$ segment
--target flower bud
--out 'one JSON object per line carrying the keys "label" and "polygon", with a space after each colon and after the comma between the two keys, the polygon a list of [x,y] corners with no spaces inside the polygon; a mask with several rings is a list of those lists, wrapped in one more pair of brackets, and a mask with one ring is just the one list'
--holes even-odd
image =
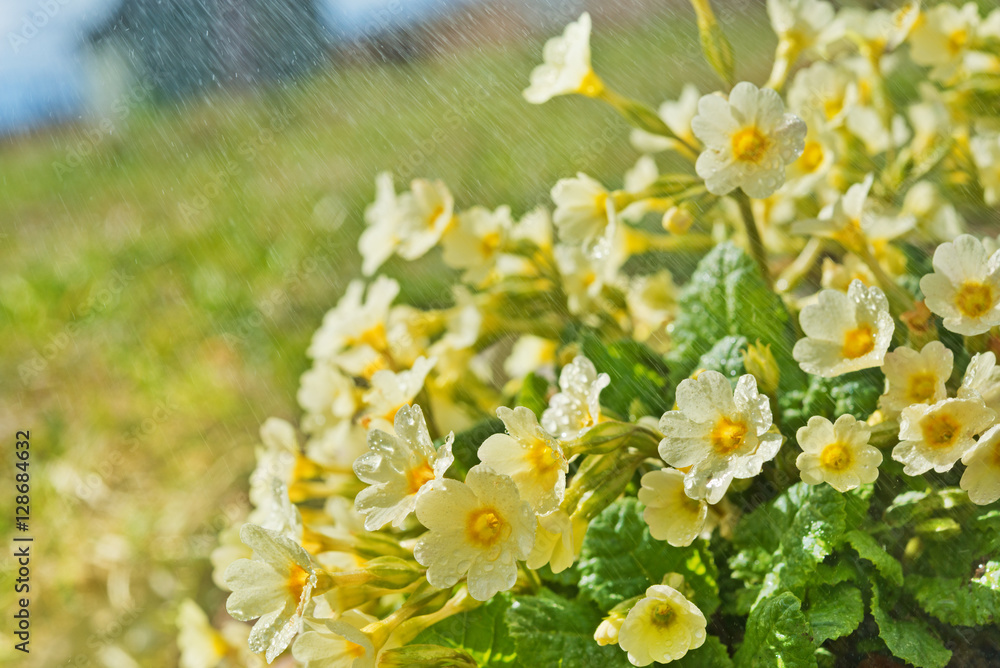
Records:
{"label": "flower bud", "polygon": [[772,395],[777,391],[780,378],[780,370],[768,344],[762,344],[758,338],[757,343],[748,346],[746,350],[741,352],[745,369],[749,373],[754,376],[757,381],[759,389],[763,394]]}
{"label": "flower bud", "polygon": [[664,229],[674,234],[679,235],[685,234],[690,228],[694,221],[694,217],[692,213],[685,208],[675,206],[667,210],[662,217],[662,225]]}
{"label": "flower bud", "polygon": [[618,613],[612,613],[609,617],[602,621],[595,632],[594,638],[598,645],[603,646],[617,644],[618,640],[618,633],[621,626],[625,619],[625,615]]}
{"label": "flower bud", "polygon": [[427,644],[400,647],[386,650],[381,653],[378,664],[381,668],[398,668],[435,667],[446,666],[456,668],[474,668],[478,665],[470,655],[460,650]]}

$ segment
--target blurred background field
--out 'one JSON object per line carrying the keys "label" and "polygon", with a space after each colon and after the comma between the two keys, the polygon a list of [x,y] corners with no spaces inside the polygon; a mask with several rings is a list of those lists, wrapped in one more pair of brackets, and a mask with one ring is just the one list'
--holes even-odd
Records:
{"label": "blurred background field", "polygon": [[[399,185],[417,176],[441,178],[451,187],[460,206],[510,204],[517,216],[547,199],[555,180],[581,170],[614,185],[639,155],[627,147],[625,122],[597,102],[564,98],[536,108],[519,96],[551,30],[496,30],[503,11],[454,17],[407,34],[393,45],[358,43],[307,75],[262,86],[226,88],[163,101],[138,79],[120,90],[105,114],[13,136],[0,143],[0,432],[10,444],[16,429],[32,430],[32,652],[26,666],[165,666],[177,664],[174,620],[180,599],[193,598],[211,615],[224,615],[224,594],[212,585],[208,558],[219,530],[242,520],[258,425],[270,415],[296,420],[295,395],[309,337],[361,265],[355,247],[378,170],[394,171]],[[695,23],[686,2],[595,8],[594,64],[613,87],[654,106],[679,92],[678,70],[706,91],[717,85],[699,53]],[[721,17],[731,27],[742,79],[762,80],[774,46],[760,2],[738,2]],[[405,298],[418,304],[445,301],[441,267],[434,256],[414,265],[390,264],[388,274],[404,278]],[[0,602],[7,611],[13,602],[11,549],[0,556]],[[12,496],[5,494],[0,529],[12,544]],[[25,659],[13,651],[9,624],[4,624],[0,662]],[[574,18],[583,6],[558,6],[561,18]],[[401,53],[398,46],[423,43],[434,47]]]}

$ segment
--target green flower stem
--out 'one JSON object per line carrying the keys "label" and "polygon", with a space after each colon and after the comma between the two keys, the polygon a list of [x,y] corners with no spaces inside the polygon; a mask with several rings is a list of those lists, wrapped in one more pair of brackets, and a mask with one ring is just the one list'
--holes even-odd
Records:
{"label": "green flower stem", "polygon": [[750,246],[751,253],[754,258],[769,289],[774,290],[774,283],[770,271],[767,259],[767,254],[754,217],[749,197],[741,189],[734,192],[733,197],[737,200]]}
{"label": "green flower stem", "polygon": [[688,158],[697,157],[699,151],[695,147],[672,131],[666,123],[651,109],[642,103],[624,96],[604,87],[595,97],[615,108],[628,122],[638,128],[650,133],[669,138],[677,142],[687,153]]}
{"label": "green flower stem", "polygon": [[814,267],[822,255],[826,245],[824,239],[815,236],[810,238],[803,249],[793,262],[780,273],[775,285],[776,289],[780,292],[788,292],[794,289]]}
{"label": "green flower stem", "polygon": [[872,253],[869,245],[865,242],[857,245],[856,251],[862,260],[872,272],[878,282],[885,292],[889,302],[890,311],[893,317],[897,319],[903,313],[914,309],[914,298],[902,288],[886,273]]}

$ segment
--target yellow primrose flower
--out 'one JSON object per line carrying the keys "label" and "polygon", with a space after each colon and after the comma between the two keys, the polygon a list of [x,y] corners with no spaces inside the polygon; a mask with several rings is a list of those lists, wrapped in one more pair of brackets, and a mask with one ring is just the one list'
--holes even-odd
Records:
{"label": "yellow primrose flower", "polygon": [[389,522],[399,529],[415,508],[417,496],[433,480],[441,479],[454,460],[451,448],[455,436],[450,432],[441,448],[436,448],[430,438],[421,408],[415,404],[411,407],[404,405],[396,413],[394,419],[395,436],[373,428],[368,435],[369,452],[360,456],[354,463],[354,471],[360,480],[370,485],[356,495],[355,504],[357,511],[365,517],[365,529],[376,532]]}
{"label": "yellow primrose flower", "polygon": [[1000,497],[1000,425],[995,425],[983,434],[978,440],[975,446],[969,449],[962,457],[962,462],[967,467],[960,481],[960,487],[968,492],[971,502],[980,505],[986,505],[996,502]]}
{"label": "yellow primrose flower", "polygon": [[983,189],[985,203],[990,206],[995,206],[1000,203],[1000,135],[974,136],[970,141],[970,147],[973,159],[978,170],[980,183]]}
{"label": "yellow primrose flower", "polygon": [[836,290],[844,293],[848,291],[850,285],[854,280],[858,280],[867,286],[877,285],[877,280],[866,264],[855,255],[851,253],[846,253],[839,264],[829,257],[823,259],[820,284],[823,288]]}
{"label": "yellow primrose flower", "polygon": [[384,352],[388,347],[386,336],[386,326],[390,307],[399,292],[399,284],[394,280],[380,276],[368,286],[366,294],[364,281],[352,280],[338,304],[324,316],[323,323],[314,335],[307,354],[313,359],[331,359],[350,347],[367,346],[378,352]]}
{"label": "yellow primrose flower", "polygon": [[852,185],[846,192],[821,210],[818,217],[797,222],[791,228],[795,234],[813,235],[834,239],[850,250],[856,251],[865,248],[867,244],[883,244],[911,230],[916,224],[915,218],[909,215],[891,216],[881,215],[865,210],[869,193],[874,181],[874,175],[869,173],[862,183]]}
{"label": "yellow primrose flower", "polygon": [[664,540],[674,547],[681,547],[689,545],[701,534],[705,527],[708,510],[707,504],[703,501],[692,499],[685,492],[683,473],[674,469],[667,469],[647,472],[641,479],[641,488],[638,492],[638,500],[646,506],[643,512],[643,517],[649,527],[651,536],[658,540]]}
{"label": "yellow primrose flower", "polygon": [[428,374],[437,362],[436,358],[419,357],[414,363],[411,369],[398,372],[387,370],[381,370],[372,375],[371,388],[363,397],[367,408],[359,420],[360,424],[367,429],[377,428],[389,432],[393,427],[393,422],[397,412],[403,406],[411,403],[424,386]]}
{"label": "yellow primrose flower", "polygon": [[521,498],[528,502],[537,513],[544,514],[555,510],[562,500],[565,490],[566,475],[568,464],[558,442],[541,428],[534,413],[526,407],[507,408],[499,407],[496,414],[504,423],[507,433],[491,435],[483,442],[478,451],[479,460],[498,473],[511,477],[517,486]]}
{"label": "yellow primrose flower", "polygon": [[526,561],[526,567],[536,570],[548,564],[553,573],[562,572],[571,566],[579,555],[589,522],[579,517],[570,517],[565,511],[557,510],[549,514],[538,518],[535,543]]}
{"label": "yellow primrose flower", "polygon": [[928,10],[910,33],[909,40],[911,45],[910,56],[917,65],[932,66],[931,77],[940,80],[950,79],[959,72],[969,51],[976,45],[981,21],[976,3],[968,2],[960,8],[947,3],[941,3]]}
{"label": "yellow primrose flower", "polygon": [[248,642],[251,650],[256,653],[264,652],[269,663],[286,648],[300,631],[305,608],[320,583],[320,576],[325,575],[314,566],[309,555],[301,546],[276,532],[248,523],[243,526],[240,535],[242,541],[254,550],[254,559],[238,559],[227,568],[225,575],[226,586],[233,591],[227,601],[227,611],[237,620],[248,621],[259,617],[250,634]]}
{"label": "yellow primrose flower", "polygon": [[553,219],[561,240],[568,243],[586,244],[594,241],[605,235],[609,227],[614,227],[616,215],[613,197],[602,184],[583,173],[578,173],[576,177],[560,179],[551,190],[551,197],[556,206]]}
{"label": "yellow primrose flower", "polygon": [[562,35],[548,39],[543,50],[543,64],[536,67],[530,75],[530,86],[523,91],[524,99],[533,104],[541,104],[556,96],[574,93],[593,96],[601,92],[603,85],[592,70],[590,45],[591,21],[589,13],[584,12],[578,20],[567,25]]}
{"label": "yellow primrose flower", "polygon": [[251,653],[247,645],[249,630],[247,625],[230,620],[224,623],[220,630],[213,628],[205,612],[192,600],[186,599],[180,604],[176,622],[179,630],[177,644],[180,652],[179,663],[180,668],[214,668],[226,659],[234,664],[250,668],[264,668],[265,664],[261,658]]}
{"label": "yellow primrose flower", "polygon": [[713,195],[726,195],[738,187],[751,197],[761,199],[770,196],[785,182],[785,167],[801,155],[807,130],[805,123],[793,114],[785,113],[784,104],[776,91],[769,89],[759,89],[750,82],[741,82],[734,87],[727,99],[714,94],[704,96],[699,100],[698,114],[692,121],[693,132],[706,147],[696,161],[696,171]]}
{"label": "yellow primrose flower", "polygon": [[457,225],[442,238],[443,260],[450,267],[464,270],[462,280],[473,285],[478,285],[484,282],[490,275],[500,254],[506,235],[513,225],[509,207],[502,206],[493,211],[480,206],[476,206],[460,213],[457,217]]}
{"label": "yellow primrose flower", "polygon": [[514,344],[509,355],[504,363],[504,371],[511,379],[522,379],[530,373],[534,372],[544,367],[552,367],[555,362],[555,356],[558,345],[556,341],[532,335],[522,335]]}
{"label": "yellow primrose flower", "polygon": [[684,486],[689,497],[715,504],[721,500],[733,478],[750,478],[759,474],[763,463],[774,457],[782,442],[781,434],[770,432],[772,416],[767,396],[758,394],[755,377],[748,374],[741,376],[734,391],[725,375],[715,371],[704,371],[694,379],[686,379],[679,384],[676,393],[677,410],[667,412],[660,418],[659,429],[664,435],[658,447],[662,460],[676,468],[692,467],[685,475]]}
{"label": "yellow primrose flower", "polygon": [[835,11],[832,5],[825,0],[767,0],[767,12],[773,29],[780,39],[793,42],[796,52],[822,47],[828,39],[829,31],[834,25]]}
{"label": "yellow primrose flower", "polygon": [[847,69],[821,61],[798,71],[788,91],[788,107],[802,118],[818,120],[828,127],[838,127],[842,125],[847,115],[858,102],[858,92],[854,74]]}
{"label": "yellow primrose flower", "polygon": [[517,578],[517,561],[526,559],[531,552],[535,539],[536,519],[530,505],[520,497],[515,483],[510,477],[496,473],[483,463],[469,470],[465,482],[449,479],[435,480],[428,490],[418,497],[416,509],[417,518],[429,530],[418,542],[414,550],[414,558],[427,569],[427,581],[435,587],[450,588],[466,575],[470,596],[482,602],[497,593],[512,588]]}
{"label": "yellow primrose flower", "polygon": [[858,280],[853,280],[846,294],[836,290],[824,290],[819,293],[817,301],[804,307],[799,315],[801,328],[807,337],[797,341],[793,349],[793,357],[807,373],[824,377],[834,377],[849,372],[881,365],[891,341],[894,325],[885,295],[878,287],[867,287]]}
{"label": "yellow primrose flower", "polygon": [[634,337],[641,342],[663,334],[667,323],[672,320],[677,309],[678,290],[669,271],[663,269],[653,274],[633,277],[630,281],[626,294],[626,303],[632,323]]}
{"label": "yellow primrose flower", "polygon": [[811,417],[807,425],[797,431],[796,438],[803,452],[795,459],[803,482],[813,486],[826,482],[839,492],[846,492],[864,484],[874,482],[878,476],[878,467],[883,460],[882,453],[876,448],[868,444],[871,431],[869,426],[850,415],[842,415],[833,423],[820,416]]}
{"label": "yellow primrose flower", "polygon": [[645,666],[654,662],[665,663],[682,658],[689,650],[698,648],[705,642],[707,622],[702,612],[675,589],[666,585],[653,585],[646,590],[645,594],[628,613],[618,632],[618,645],[627,652],[629,661],[636,666]]}
{"label": "yellow primrose flower", "polygon": [[559,380],[560,391],[550,399],[549,406],[543,413],[541,421],[542,427],[562,441],[572,440],[580,436],[600,421],[600,408],[599,397],[602,389],[610,384],[610,377],[605,373],[598,374],[592,362],[584,356],[578,356],[561,370]]}
{"label": "yellow primrose flower", "polygon": [[893,449],[892,458],[904,464],[904,473],[911,476],[919,475],[933,468],[938,473],[946,472],[970,449],[976,445],[975,436],[993,425],[997,416],[996,412],[985,406],[980,398],[949,398],[931,405],[916,404],[907,408],[902,412],[899,435],[900,443]]}
{"label": "yellow primrose flower", "polygon": [[358,241],[358,249],[362,257],[362,274],[370,277],[397,250],[400,240],[399,231],[409,208],[408,195],[396,195],[392,173],[383,172],[376,175],[376,193],[374,202],[367,207],[364,214],[366,226]]}
{"label": "yellow primrose flower", "polygon": [[[917,221],[917,229],[934,241],[939,242],[951,241],[965,231],[965,223],[955,206],[943,197],[938,187],[930,181],[918,181],[906,192],[901,212],[914,216]],[[987,250],[991,255],[997,248]],[[998,172],[998,186],[1000,186],[1000,172]]]}
{"label": "yellow primrose flower", "polygon": [[944,318],[944,326],[951,331],[968,336],[984,333],[1000,323],[1000,250],[989,257],[980,240],[970,235],[961,235],[952,242],[942,243],[935,251],[933,258],[934,272],[921,278],[920,283],[927,307],[934,313]]}
{"label": "yellow primrose flower", "polygon": [[987,406],[995,410],[1000,410],[1000,367],[996,363],[996,357],[993,352],[989,351],[984,353],[978,353],[972,357],[967,367],[957,394],[958,398],[971,398],[980,399],[985,402]]}
{"label": "yellow primrose flower", "polygon": [[886,355],[882,370],[886,377],[888,389],[879,399],[879,407],[887,417],[895,417],[911,404],[933,404],[946,398],[947,394],[945,384],[952,372],[953,362],[953,352],[938,341],[933,341],[926,344],[919,353],[907,347],[899,347]]}
{"label": "yellow primrose flower", "polygon": [[306,620],[307,629],[297,639],[292,648],[292,655],[303,668],[374,668],[376,664],[376,650],[371,641],[361,630],[367,626],[378,621],[375,617],[358,610],[347,610],[336,620]]}
{"label": "yellow primrose flower", "polygon": [[454,219],[454,198],[443,182],[417,179],[412,182],[406,209],[396,234],[399,238],[398,255],[407,260],[414,260],[420,258],[439,242],[443,234],[451,225]]}

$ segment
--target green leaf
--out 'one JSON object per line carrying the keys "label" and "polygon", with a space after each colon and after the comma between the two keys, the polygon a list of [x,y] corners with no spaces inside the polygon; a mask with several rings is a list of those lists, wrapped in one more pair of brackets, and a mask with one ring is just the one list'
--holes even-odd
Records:
{"label": "green leaf", "polygon": [[858,553],[860,557],[872,563],[883,577],[897,586],[903,586],[903,571],[900,562],[887,553],[876,541],[872,536],[862,531],[852,530],[844,534],[844,539]]}
{"label": "green leaf", "polygon": [[544,378],[532,372],[525,377],[515,399],[515,405],[527,407],[534,412],[536,416],[540,416],[548,406],[547,397],[549,386],[549,382]]}
{"label": "green leaf", "polygon": [[874,492],[874,484],[868,483],[861,486],[844,494],[845,500],[846,522],[846,527],[862,527],[867,520],[872,496]]}
{"label": "green leaf", "polygon": [[462,432],[456,434],[452,449],[455,460],[452,471],[464,476],[473,466],[479,464],[478,451],[481,444],[491,435],[498,433],[503,433],[505,429],[502,421],[497,418],[488,418],[481,421],[472,427]]}
{"label": "green leaf", "polygon": [[807,423],[810,417],[821,416],[833,421],[841,415],[849,414],[860,420],[865,420],[875,411],[884,383],[878,370],[864,370],[832,378],[825,378],[810,375],[807,387],[778,395],[784,421],[783,428],[787,434],[794,435],[795,430]]}
{"label": "green leaf", "polygon": [[851,634],[864,620],[865,610],[860,590],[851,583],[842,583],[835,586],[815,586],[809,588],[808,599],[809,607],[805,614],[813,631],[814,641],[817,645],[831,639],[839,638]]}
{"label": "green leaf", "polygon": [[716,637],[712,635],[708,635],[703,645],[697,649],[691,650],[680,659],[670,663],[673,668],[732,668],[733,662],[725,645]]}
{"label": "green leaf", "polygon": [[675,384],[688,376],[696,369],[699,359],[727,336],[741,336],[750,341],[771,344],[781,371],[781,390],[788,390],[804,383],[803,374],[790,354],[795,339],[790,327],[789,314],[779,296],[767,287],[755,262],[742,250],[729,242],[718,245],[700,261],[694,273],[680,295],[678,313],[673,332],[673,348],[669,356],[672,372],[671,379]]}
{"label": "green leaf", "polygon": [[992,571],[979,578],[972,579],[913,576],[907,578],[906,589],[927,613],[947,624],[963,626],[976,626],[990,624],[1000,619],[1000,589],[997,585],[997,577],[1000,572],[1000,564],[991,561]]}
{"label": "green leaf", "polygon": [[766,598],[749,614],[743,643],[735,655],[735,664],[740,668],[805,668],[817,666],[814,645],[808,620],[801,610],[801,601],[790,592],[783,592],[778,595]]}
{"label": "green leaf", "polygon": [[870,605],[872,614],[879,628],[879,635],[893,655],[912,664],[918,668],[944,668],[950,660],[952,654],[932,632],[923,620],[909,619],[901,620],[890,617],[890,608],[884,604],[878,581],[873,579]]}
{"label": "green leaf", "polygon": [[617,645],[599,646],[593,636],[602,619],[601,614],[594,607],[580,601],[571,601],[550,592],[537,596],[525,596],[517,598],[506,613],[506,621],[520,661],[526,666],[629,666],[627,656]]}
{"label": "green leaf", "polygon": [[860,574],[853,563],[843,559],[835,559],[832,564],[822,563],[818,565],[814,574],[810,579],[810,585],[814,586],[819,585],[835,585],[842,582],[858,580]]}
{"label": "green leaf", "polygon": [[[819,564],[832,552],[845,531],[846,516],[844,495],[827,485],[814,486],[798,483],[769,503],[758,508],[738,525],[734,542],[739,549],[758,551],[755,562],[769,568],[760,582],[748,577],[748,585],[762,585],[757,601],[783,589],[800,594]],[[759,554],[760,549],[770,554]]]}
{"label": "green leaf", "polygon": [[511,604],[511,597],[507,594],[501,594],[472,610],[446,618],[420,633],[414,640],[414,644],[431,644],[464,651],[473,657],[479,666],[486,668],[513,666],[517,656],[514,642],[508,630],[504,617]]}
{"label": "green leaf", "polygon": [[748,343],[746,338],[741,336],[727,336],[718,341],[713,347],[700,358],[697,365],[698,369],[712,370],[720,372],[733,382],[740,376],[746,373],[742,356],[740,351],[746,348]]}
{"label": "green leaf", "polygon": [[594,364],[598,372],[607,373],[614,381],[601,392],[601,404],[630,421],[646,415],[660,416],[672,407],[671,390],[668,383],[669,369],[661,357],[651,349],[636,341],[624,340],[605,346],[592,336],[588,336],[583,343],[583,352]]}
{"label": "green leaf", "polygon": [[697,540],[689,547],[677,548],[652,538],[641,515],[641,506],[635,498],[628,497],[619,500],[607,508],[591,523],[583,543],[579,568],[581,572],[580,586],[604,611],[625,600],[643,594],[650,585],[661,584],[664,575],[673,572],[683,575],[686,583],[694,592],[692,600],[707,618],[715,611],[719,604],[717,580],[718,574],[710,549],[705,541]]}

